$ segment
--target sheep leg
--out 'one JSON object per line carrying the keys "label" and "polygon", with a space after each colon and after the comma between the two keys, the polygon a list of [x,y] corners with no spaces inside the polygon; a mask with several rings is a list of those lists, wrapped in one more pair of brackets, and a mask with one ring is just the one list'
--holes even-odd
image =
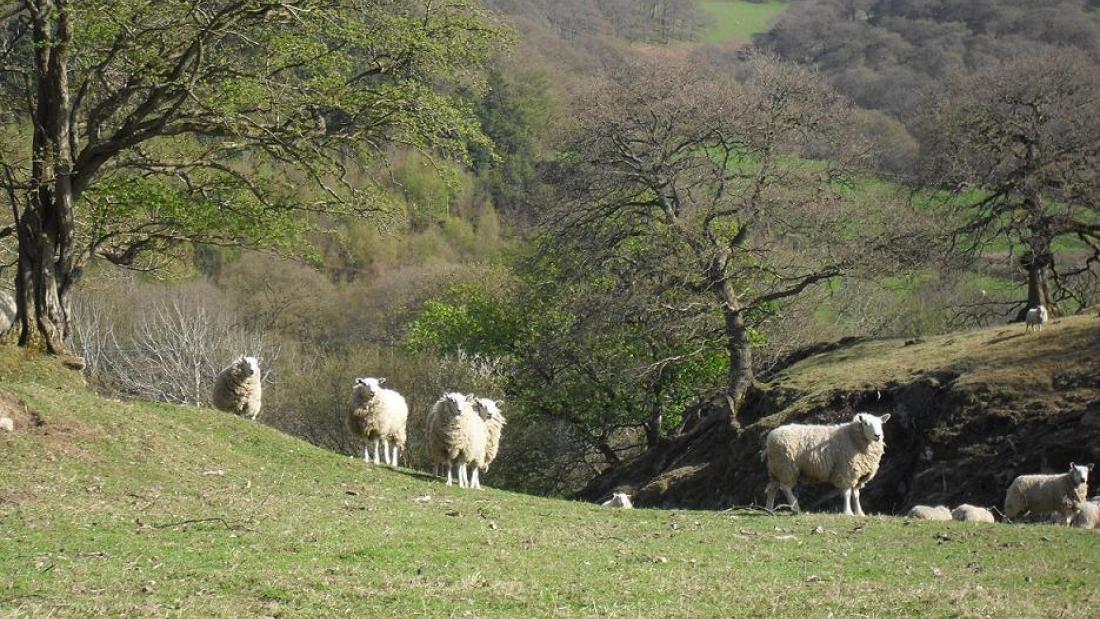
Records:
{"label": "sheep leg", "polygon": [[391,465],[391,457],[388,439],[382,437],[381,441],[382,449],[382,457],[383,463],[387,465]]}
{"label": "sheep leg", "polygon": [[375,464],[380,464],[380,455],[379,451],[380,447],[380,442],[378,438],[373,441],[373,460]]}
{"label": "sheep leg", "polygon": [[456,465],[458,469],[459,484],[460,488],[468,488],[469,484],[467,467],[465,463],[458,463]]}
{"label": "sheep leg", "polygon": [[472,472],[471,478],[470,487],[476,489],[480,489],[479,474],[479,467],[474,466]]}
{"label": "sheep leg", "polygon": [[452,483],[452,470],[453,468],[450,463],[446,463],[447,474],[447,478],[446,485],[451,487]]}
{"label": "sheep leg", "polygon": [[854,508],[855,515],[861,517],[865,516],[861,506],[860,499],[860,491],[858,488],[852,490],[853,510]]}
{"label": "sheep leg", "polygon": [[370,446],[369,442],[365,445],[364,449],[364,453],[363,457],[365,462],[368,463],[370,462]]}
{"label": "sheep leg", "polygon": [[843,512],[844,515],[854,515],[851,508],[852,488],[845,488],[842,493],[844,505]]}
{"label": "sheep leg", "polygon": [[769,512],[773,511],[775,499],[778,488],[778,484],[773,480],[768,483],[766,487],[766,508]]}
{"label": "sheep leg", "polygon": [[793,513],[798,514],[800,513],[799,503],[791,488],[783,486],[782,489],[792,509]]}
{"label": "sheep leg", "polygon": [[399,456],[399,446],[395,443],[392,447],[392,454],[393,466],[398,468]]}

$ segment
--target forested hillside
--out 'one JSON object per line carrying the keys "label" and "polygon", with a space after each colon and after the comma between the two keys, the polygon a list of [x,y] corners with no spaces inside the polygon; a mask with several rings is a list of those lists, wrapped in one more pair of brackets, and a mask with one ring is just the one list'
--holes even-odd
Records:
{"label": "forested hillside", "polygon": [[[1095,2],[820,0],[765,2],[674,0],[227,0],[179,2],[18,0],[5,9],[0,69],[0,182],[8,207],[0,211],[0,267],[7,345],[80,358],[89,386],[107,397],[205,406],[216,374],[239,355],[258,355],[265,389],[260,422],[341,454],[362,454],[363,442],[346,428],[347,403],[355,377],[384,377],[410,404],[407,464],[426,471],[431,465],[422,440],[427,409],[446,390],[502,398],[509,425],[486,483],[535,494],[569,495],[657,454],[709,415],[736,441],[779,372],[811,347],[848,337],[913,339],[1005,324],[1042,303],[1056,320],[1086,312],[1100,300],[1100,10]],[[735,492],[709,507],[749,497]]]}

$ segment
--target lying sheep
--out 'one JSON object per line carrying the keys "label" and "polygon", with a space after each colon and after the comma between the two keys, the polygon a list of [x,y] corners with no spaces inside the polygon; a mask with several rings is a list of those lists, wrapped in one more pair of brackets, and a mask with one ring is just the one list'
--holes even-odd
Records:
{"label": "lying sheep", "polygon": [[767,488],[767,510],[772,511],[777,489],[782,489],[795,513],[799,513],[799,506],[792,489],[801,478],[814,482],[829,482],[844,493],[844,514],[864,516],[858,495],[862,488],[876,474],[885,446],[882,424],[889,420],[890,413],[880,417],[867,413],[858,413],[850,423],[831,425],[787,424],[771,430],[767,435],[765,448],[761,455],[762,460],[766,460],[769,477]]}
{"label": "lying sheep", "polygon": [[953,517],[952,511],[944,505],[934,506],[916,505],[907,513],[907,518],[924,520],[939,521],[951,521]]}
{"label": "lying sheep", "polygon": [[[352,433],[365,439],[367,443],[364,449],[364,461],[371,462],[370,445],[374,446],[373,460],[375,464],[383,463],[396,467],[399,461],[399,452],[404,450],[406,442],[406,426],[408,414],[408,407],[405,399],[399,392],[380,386],[385,382],[385,378],[360,377],[356,379],[352,389],[347,420],[348,426]],[[381,444],[381,459],[379,453],[379,444]]]}
{"label": "lying sheep", "polygon": [[1100,500],[1083,501],[1077,505],[1077,511],[1072,520],[1071,526],[1078,528],[1089,529],[1100,529]]}
{"label": "lying sheep", "polygon": [[995,523],[994,517],[991,511],[985,508],[980,507],[967,504],[962,504],[955,508],[951,513],[953,519],[957,521],[967,522],[990,523]]}
{"label": "lying sheep", "polygon": [[216,378],[210,400],[215,408],[254,420],[260,412],[262,395],[261,375],[258,360],[250,356],[241,356],[221,371]]}
{"label": "lying sheep", "polygon": [[0,430],[4,430],[8,432],[15,432],[15,427],[14,420],[10,417],[4,416],[0,416]]}
{"label": "lying sheep", "polygon": [[429,455],[433,462],[447,467],[447,486],[452,484],[452,475],[456,476],[460,487],[480,487],[476,472],[472,479],[467,475],[469,463],[480,463],[485,461],[485,451],[488,439],[488,429],[485,423],[473,409],[473,398],[460,393],[452,392],[444,394],[433,406],[428,416],[428,431],[427,440]]}
{"label": "lying sheep", "polygon": [[624,493],[613,493],[612,498],[600,504],[605,507],[608,507],[626,509],[633,509],[632,501],[629,494]]}
{"label": "lying sheep", "polygon": [[1049,316],[1048,312],[1044,305],[1041,304],[1036,307],[1028,310],[1025,316],[1025,332],[1030,331],[1034,326],[1041,334],[1042,327],[1047,324]]}
{"label": "lying sheep", "polygon": [[1068,524],[1074,513],[1077,505],[1086,500],[1088,476],[1094,464],[1082,465],[1070,464],[1067,473],[1049,475],[1023,475],[1016,477],[1007,490],[1005,501],[1005,518],[1012,519],[1027,513],[1042,514],[1057,512],[1061,514],[1063,523]]}

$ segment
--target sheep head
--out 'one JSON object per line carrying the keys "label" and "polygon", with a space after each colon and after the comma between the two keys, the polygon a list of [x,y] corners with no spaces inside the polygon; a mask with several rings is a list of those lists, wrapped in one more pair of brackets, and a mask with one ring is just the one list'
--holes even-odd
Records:
{"label": "sheep head", "polygon": [[1090,471],[1093,469],[1094,464],[1091,463],[1087,465],[1077,465],[1071,462],[1069,467],[1069,471],[1071,475],[1075,485],[1087,484]]}
{"label": "sheep head", "polygon": [[239,375],[245,377],[256,375],[260,373],[258,358],[251,356],[243,356],[238,358],[235,364]]}
{"label": "sheep head", "polygon": [[883,423],[887,422],[891,416],[889,413],[881,416],[876,416],[869,413],[858,413],[853,419],[853,423],[859,424],[864,436],[868,442],[872,443],[884,440]]}
{"label": "sheep head", "polygon": [[361,377],[356,379],[354,387],[355,389],[364,391],[368,394],[373,397],[382,389],[381,384],[386,380],[383,378]]}
{"label": "sheep head", "polygon": [[476,398],[473,403],[474,409],[484,421],[496,420],[503,425],[506,421],[500,410],[498,402],[488,398]]}
{"label": "sheep head", "polygon": [[471,405],[471,396],[456,392],[449,392],[444,394],[441,400],[445,405],[443,409],[452,416],[457,417],[462,414],[464,410],[468,409]]}

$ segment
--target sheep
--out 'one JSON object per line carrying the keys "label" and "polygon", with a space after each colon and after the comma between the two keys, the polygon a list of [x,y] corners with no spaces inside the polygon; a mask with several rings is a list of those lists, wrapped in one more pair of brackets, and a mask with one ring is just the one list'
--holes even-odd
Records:
{"label": "sheep", "polygon": [[[384,463],[394,467],[398,466],[400,452],[404,450],[406,442],[406,426],[408,415],[408,407],[405,399],[399,392],[380,386],[385,382],[386,378],[359,377],[354,382],[348,410],[347,424],[352,433],[366,439],[367,443],[364,449],[364,461],[371,462],[370,445],[374,446],[373,462],[377,464]],[[381,443],[381,459],[379,452]]]}
{"label": "sheep", "polygon": [[0,429],[4,430],[8,432],[15,432],[15,427],[14,420],[10,417],[4,416],[0,416]]}
{"label": "sheep", "polygon": [[262,401],[262,379],[257,358],[243,355],[221,371],[215,379],[211,400],[215,408],[254,420],[256,419],[261,409]]}
{"label": "sheep", "polygon": [[1080,502],[1077,506],[1077,512],[1074,516],[1070,525],[1077,528],[1090,529],[1100,529],[1100,500],[1093,500]]}
{"label": "sheep", "polygon": [[782,489],[795,513],[799,513],[799,506],[792,489],[801,477],[810,481],[831,483],[843,492],[844,514],[864,516],[859,497],[860,491],[876,473],[885,448],[882,424],[889,420],[890,413],[880,417],[867,413],[858,413],[850,423],[831,425],[814,425],[788,424],[776,428],[767,433],[765,449],[761,453],[761,459],[766,460],[769,478],[766,490],[768,511],[772,510],[777,489]]}
{"label": "sheep", "polygon": [[967,522],[988,523],[995,523],[994,517],[991,511],[985,508],[975,506],[968,504],[961,504],[951,512],[952,518],[957,521]]}
{"label": "sheep", "polygon": [[939,521],[951,521],[953,518],[952,511],[944,505],[934,506],[916,505],[907,513],[907,518],[924,520]]}
{"label": "sheep", "polygon": [[17,311],[17,306],[14,297],[6,291],[0,290],[0,335],[5,334],[15,323]]}
{"label": "sheep", "polygon": [[1009,487],[1006,494],[1004,516],[1010,520],[1028,512],[1036,514],[1055,512],[1061,513],[1063,522],[1068,524],[1078,504],[1085,501],[1089,471],[1093,469],[1093,464],[1081,465],[1070,463],[1067,473],[1048,475],[1023,475],[1016,477]]}
{"label": "sheep", "polygon": [[[485,452],[485,461],[478,468],[485,473],[498,454],[502,430],[507,421],[501,412],[499,406],[500,402],[485,398],[474,398],[473,403],[473,408],[485,423],[487,431],[487,438]],[[477,476],[477,469],[473,474]]]}
{"label": "sheep", "polygon": [[625,509],[633,509],[632,501],[629,494],[623,493],[617,493],[619,492],[613,493],[612,498],[600,504],[603,505],[601,506]]}
{"label": "sheep", "polygon": [[1049,315],[1048,310],[1041,304],[1034,308],[1030,308],[1025,315],[1025,332],[1030,331],[1034,326],[1041,333],[1042,328],[1048,321]]}
{"label": "sheep", "polygon": [[447,485],[452,485],[452,473],[456,476],[460,487],[480,488],[480,484],[475,471],[470,478],[467,474],[470,463],[476,467],[485,462],[486,458],[485,452],[488,439],[488,426],[473,409],[473,397],[456,392],[447,393],[436,402],[429,413],[428,422],[429,433],[427,439],[429,455],[434,462],[447,466]]}

